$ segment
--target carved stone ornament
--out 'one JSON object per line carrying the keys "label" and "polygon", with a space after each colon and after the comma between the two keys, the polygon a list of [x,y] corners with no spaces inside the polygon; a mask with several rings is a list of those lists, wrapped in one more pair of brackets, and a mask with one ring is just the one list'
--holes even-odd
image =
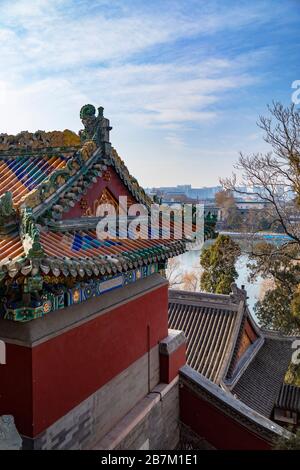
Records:
{"label": "carved stone ornament", "polygon": [[82,143],[91,140],[95,142],[97,146],[103,143],[109,143],[109,132],[112,128],[110,127],[108,119],[104,118],[103,113],[103,107],[98,107],[98,114],[96,117],[96,110],[94,106],[90,104],[82,106],[80,113],[80,118],[82,121],[84,129],[79,132],[80,138]]}
{"label": "carved stone ornament", "polygon": [[22,440],[17,430],[15,425],[13,416],[9,415],[4,415],[0,417],[0,450],[21,450],[22,446]]}

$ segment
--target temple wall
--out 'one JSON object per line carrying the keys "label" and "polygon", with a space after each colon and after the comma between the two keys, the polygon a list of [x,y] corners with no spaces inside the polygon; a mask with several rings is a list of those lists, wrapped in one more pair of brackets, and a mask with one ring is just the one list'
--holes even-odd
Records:
{"label": "temple wall", "polygon": [[223,390],[217,385],[211,382],[188,366],[184,366],[179,372],[180,378],[180,414],[182,422],[202,439],[218,450],[271,450],[275,438],[284,434],[285,430],[268,419],[253,410]]}
{"label": "temple wall", "polygon": [[123,450],[170,450],[175,449],[179,441],[179,397],[178,376],[168,385],[161,383],[149,394],[142,400],[101,440],[92,449]]}
{"label": "temple wall", "polygon": [[[45,449],[82,449],[89,448],[105,435],[114,426],[148,393],[148,372],[150,380],[150,389],[153,389],[159,381],[159,355],[158,346],[154,346],[149,355],[145,354],[131,365],[70,411],[64,416],[39,435],[32,439],[24,436],[24,448]],[[148,360],[150,366],[148,370]]]}
{"label": "temple wall", "polygon": [[[14,416],[17,428],[23,432],[30,432],[33,415],[33,407],[32,392],[33,388],[32,375],[32,352],[31,348],[16,344],[9,343],[5,339],[6,347],[6,363],[0,365],[0,415],[10,414]],[[0,329],[0,335],[3,333]]]}
{"label": "temple wall", "polygon": [[[13,414],[20,433],[28,437],[36,437],[95,393],[101,392],[101,388],[119,376],[140,359],[147,357],[147,352],[157,346],[159,342],[168,335],[167,314],[168,293],[166,280],[155,274],[122,289],[110,292],[98,298],[94,298],[84,303],[60,310],[42,318],[23,324],[2,320],[0,327],[0,339],[6,342],[7,350],[6,365],[0,365],[0,414]],[[144,374],[140,380],[128,378],[128,384],[124,383],[124,387],[137,387],[137,396],[141,397],[140,393],[146,393],[144,380],[148,380],[148,369],[143,362]],[[127,412],[125,405],[120,414]]]}
{"label": "temple wall", "polygon": [[180,391],[181,414],[181,418],[184,424],[188,426],[202,438],[217,449],[222,450],[266,450],[270,449],[270,445],[244,428],[243,423],[236,422],[235,420],[228,417],[206,401],[194,395],[191,390],[185,388]]}

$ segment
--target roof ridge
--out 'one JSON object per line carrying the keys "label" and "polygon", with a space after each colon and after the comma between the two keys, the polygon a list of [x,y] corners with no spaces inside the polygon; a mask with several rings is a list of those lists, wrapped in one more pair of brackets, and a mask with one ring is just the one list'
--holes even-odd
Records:
{"label": "roof ridge", "polygon": [[8,150],[0,150],[0,160],[7,161],[5,160],[16,159],[38,157],[50,158],[59,153],[61,153],[60,157],[67,159],[71,157],[63,155],[76,152],[79,149],[81,145],[75,145],[73,146],[52,146],[37,148],[36,149],[28,148]]}
{"label": "roof ridge", "polygon": [[86,141],[79,150],[76,151],[75,154],[66,161],[66,165],[62,168],[55,169],[46,180],[44,180],[40,183],[30,192],[21,198],[20,202],[20,206],[26,206],[34,209],[43,203],[69,181],[73,177],[76,175],[80,176],[79,171],[92,156],[93,156],[97,149],[96,144],[92,141]]}
{"label": "roof ridge", "polygon": [[65,131],[52,130],[54,131],[48,131],[38,130],[34,132],[22,131],[15,135],[4,133],[0,134],[0,156],[2,152],[25,152],[37,150],[42,148],[63,147],[76,146],[80,145],[80,139],[79,135],[68,129],[63,130]]}
{"label": "roof ridge", "polygon": [[297,335],[293,333],[292,334],[288,334],[283,332],[279,330],[274,330],[261,328],[261,331],[265,338],[280,341],[293,341],[293,339],[299,338],[299,334]]}
{"label": "roof ridge", "polygon": [[226,303],[223,308],[231,308],[238,305],[232,302],[230,295],[222,294],[217,294],[209,293],[201,291],[198,292],[186,291],[175,289],[169,289],[169,301],[180,302],[188,302],[186,301],[192,302],[196,306],[204,302],[208,302],[209,304],[213,304]]}

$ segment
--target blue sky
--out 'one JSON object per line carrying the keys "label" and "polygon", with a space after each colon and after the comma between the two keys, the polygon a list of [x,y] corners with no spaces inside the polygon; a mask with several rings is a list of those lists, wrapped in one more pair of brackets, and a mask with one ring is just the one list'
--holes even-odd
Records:
{"label": "blue sky", "polygon": [[218,184],[218,177],[230,175],[240,150],[248,153],[267,150],[256,124],[258,114],[266,114],[266,105],[274,99],[290,104],[292,81],[300,79],[300,0],[215,1],[186,0],[110,0],[0,0],[0,132],[16,133],[23,130],[80,129],[79,110],[82,105],[90,102],[97,106],[103,105],[113,127],[111,138],[113,144],[143,186],[190,184],[197,186]]}

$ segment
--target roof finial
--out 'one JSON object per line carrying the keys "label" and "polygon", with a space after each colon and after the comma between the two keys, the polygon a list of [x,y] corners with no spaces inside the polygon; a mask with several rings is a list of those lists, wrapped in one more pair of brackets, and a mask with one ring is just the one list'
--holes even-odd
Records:
{"label": "roof finial", "polygon": [[86,104],[81,108],[80,113],[80,117],[84,126],[84,130],[81,130],[79,133],[82,143],[88,140],[94,140],[98,146],[102,143],[109,143],[109,131],[112,129],[109,124],[109,120],[104,117],[103,114],[104,108],[99,106],[98,111],[98,116],[96,116],[96,108],[91,104]]}
{"label": "roof finial", "polygon": [[234,281],[231,285],[231,292],[230,296],[233,303],[238,303],[241,301],[242,301],[246,302],[247,298],[247,290],[246,292],[245,287],[243,284],[240,289]]}

